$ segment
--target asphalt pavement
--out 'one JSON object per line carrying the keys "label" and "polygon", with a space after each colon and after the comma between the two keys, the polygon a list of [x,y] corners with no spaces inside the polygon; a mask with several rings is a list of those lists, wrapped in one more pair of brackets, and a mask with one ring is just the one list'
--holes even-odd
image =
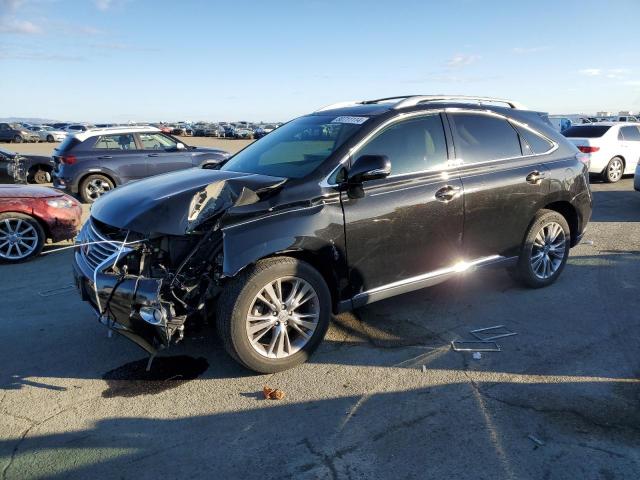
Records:
{"label": "asphalt pavement", "polygon": [[[150,373],[145,373],[146,355],[126,339],[109,336],[72,287],[70,251],[49,254],[22,265],[0,265],[0,470],[2,479],[56,478],[129,479],[185,478],[300,479],[445,478],[468,479],[621,479],[640,478],[640,192],[633,191],[631,178],[615,185],[594,184],[595,214],[582,244],[573,249],[566,269],[556,285],[531,291],[515,285],[503,270],[476,271],[441,285],[384,301],[335,318],[325,341],[309,363],[275,375],[256,375],[241,368],[225,354],[211,327],[206,326],[158,357]],[[481,358],[450,350],[451,340],[471,338],[470,329],[502,324],[518,334],[498,340],[502,351],[482,353]],[[263,400],[262,390],[265,385],[285,391],[284,400]]]}

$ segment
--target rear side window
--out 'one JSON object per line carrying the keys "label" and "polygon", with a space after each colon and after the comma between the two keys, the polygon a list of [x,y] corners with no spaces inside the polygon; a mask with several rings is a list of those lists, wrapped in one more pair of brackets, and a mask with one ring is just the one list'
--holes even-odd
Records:
{"label": "rear side window", "polygon": [[375,137],[356,154],[357,157],[364,155],[387,155],[391,163],[391,174],[395,175],[418,172],[432,169],[443,168],[447,166],[447,150],[445,136],[442,121],[440,115],[430,115],[417,119],[409,120],[391,126]]}
{"label": "rear side window", "polygon": [[520,135],[523,142],[523,154],[527,155],[534,154],[542,154],[547,152],[553,148],[553,145],[550,141],[534,132],[525,128],[513,125]]}
{"label": "rear side window", "polygon": [[625,141],[640,141],[640,130],[635,126],[630,126],[628,127],[622,127],[620,131],[620,132],[622,136]]}
{"label": "rear side window", "polygon": [[595,126],[574,126],[562,132],[565,137],[572,138],[598,138],[603,136],[612,126],[602,125]]}
{"label": "rear side window", "polygon": [[101,149],[124,150],[134,150],[137,148],[135,144],[134,135],[132,134],[116,134],[114,135],[104,135],[98,138],[95,145],[94,144],[94,149]]}
{"label": "rear side window", "polygon": [[518,133],[506,120],[487,115],[473,114],[459,114],[453,113],[451,117],[453,123],[454,141],[456,152],[456,157],[467,163],[473,163],[517,157],[522,155]]}

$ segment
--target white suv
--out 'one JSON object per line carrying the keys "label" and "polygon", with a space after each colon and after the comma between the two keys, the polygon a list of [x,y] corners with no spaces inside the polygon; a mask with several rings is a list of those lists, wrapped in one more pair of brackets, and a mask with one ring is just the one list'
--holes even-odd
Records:
{"label": "white suv", "polygon": [[590,156],[590,173],[600,175],[604,181],[612,183],[620,180],[624,174],[633,174],[636,165],[640,159],[640,123],[599,122],[593,124],[573,126],[563,132],[563,135],[576,145],[579,150]]}

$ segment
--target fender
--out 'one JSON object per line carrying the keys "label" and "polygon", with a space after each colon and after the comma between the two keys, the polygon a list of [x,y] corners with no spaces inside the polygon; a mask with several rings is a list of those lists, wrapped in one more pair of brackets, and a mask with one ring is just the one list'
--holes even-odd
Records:
{"label": "fender", "polygon": [[318,204],[305,207],[289,208],[246,221],[228,225],[222,228],[223,238],[223,253],[222,274],[226,277],[233,277],[246,267],[265,257],[289,253],[296,254],[305,254],[319,262],[316,266],[324,276],[331,275],[340,298],[350,297],[347,270],[347,261],[342,206],[337,198],[333,201],[323,201]]}

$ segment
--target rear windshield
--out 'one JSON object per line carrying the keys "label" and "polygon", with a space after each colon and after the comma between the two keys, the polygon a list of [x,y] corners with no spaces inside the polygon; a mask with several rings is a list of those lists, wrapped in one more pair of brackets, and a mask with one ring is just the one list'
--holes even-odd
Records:
{"label": "rear windshield", "polygon": [[603,125],[599,126],[573,126],[562,132],[565,137],[573,138],[571,137],[580,138],[594,138],[601,137],[612,127],[608,126]]}
{"label": "rear windshield", "polygon": [[72,135],[67,135],[61,144],[55,149],[54,150],[56,153],[61,154],[70,150],[76,145],[80,143],[82,143]]}

